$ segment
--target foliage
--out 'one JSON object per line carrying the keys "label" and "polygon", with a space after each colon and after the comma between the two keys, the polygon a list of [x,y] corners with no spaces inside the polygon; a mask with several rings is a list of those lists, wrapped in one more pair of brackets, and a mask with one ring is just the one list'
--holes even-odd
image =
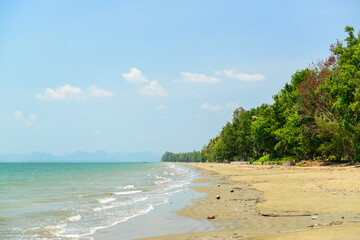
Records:
{"label": "foliage", "polygon": [[169,152],[165,152],[162,157],[161,161],[164,162],[201,162],[202,160],[202,156],[201,151],[194,151],[192,152],[186,153],[182,153],[176,154]]}
{"label": "foliage", "polygon": [[331,55],[327,59],[314,63],[311,68],[307,68],[296,72],[291,79],[273,98],[274,104],[264,104],[259,107],[247,110],[240,107],[234,111],[233,119],[225,125],[219,135],[214,138],[200,151],[194,151],[190,153],[181,153],[177,154],[166,152],[163,157],[162,161],[172,161],[197,162],[201,161],[216,162],[249,161],[253,159],[257,162],[272,162],[295,161],[306,159],[341,160],[356,161],[360,160],[360,33],[355,37],[354,28],[346,26],[345,30],[348,34],[344,44],[340,42],[330,46]]}

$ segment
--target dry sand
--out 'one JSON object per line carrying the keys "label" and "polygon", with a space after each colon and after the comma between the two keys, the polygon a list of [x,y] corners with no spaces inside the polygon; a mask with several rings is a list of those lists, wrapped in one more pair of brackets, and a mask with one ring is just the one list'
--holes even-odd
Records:
{"label": "dry sand", "polygon": [[[177,215],[195,219],[206,219],[208,215],[214,215],[216,219],[210,220],[214,225],[215,231],[162,236],[148,239],[156,240],[171,239],[177,240],[190,239],[250,239],[257,240],[274,239],[278,240],[289,239],[360,239],[360,168],[354,167],[313,167],[267,166],[231,164],[195,164],[185,164],[199,170],[207,177],[199,180],[212,184],[208,186],[196,187],[196,191],[209,193],[206,198],[196,200],[192,206],[178,211]],[[220,199],[216,199],[216,195],[220,195]]]}

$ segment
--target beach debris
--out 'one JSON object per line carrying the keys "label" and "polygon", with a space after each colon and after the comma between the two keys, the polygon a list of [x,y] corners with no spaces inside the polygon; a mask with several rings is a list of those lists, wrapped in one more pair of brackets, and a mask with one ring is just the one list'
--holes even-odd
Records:
{"label": "beach debris", "polygon": [[216,199],[220,199],[220,195],[218,195],[217,194]]}
{"label": "beach debris", "polygon": [[288,161],[288,160],[281,165],[286,166],[290,166],[291,165],[291,161]]}
{"label": "beach debris", "polygon": [[210,215],[206,218],[209,219],[215,219],[215,216],[214,215]]}
{"label": "beach debris", "polygon": [[315,225],[311,225],[307,226],[311,228],[321,226],[318,224],[313,224]]}
{"label": "beach debris", "polygon": [[343,223],[340,221],[334,221],[336,222],[332,222],[328,225],[331,226],[336,225],[340,225]]}
{"label": "beach debris", "polygon": [[318,216],[312,216],[312,220],[316,220]]}
{"label": "beach debris", "polygon": [[217,184],[217,187],[220,187],[220,184]]}
{"label": "beach debris", "polygon": [[234,189],[231,189],[230,192],[234,192]]}
{"label": "beach debris", "polygon": [[308,216],[312,216],[309,214],[288,214],[290,213],[284,214],[278,214],[275,212],[272,214],[260,213],[261,215],[259,216],[270,217],[297,217]]}
{"label": "beach debris", "polygon": [[333,195],[336,195],[336,192],[333,192]]}

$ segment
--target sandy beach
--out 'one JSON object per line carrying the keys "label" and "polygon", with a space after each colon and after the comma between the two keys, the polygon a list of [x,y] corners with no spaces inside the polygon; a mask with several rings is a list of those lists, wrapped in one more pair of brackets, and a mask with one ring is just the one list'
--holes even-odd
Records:
{"label": "sandy beach", "polygon": [[[194,220],[206,220],[208,215],[214,215],[215,219],[208,220],[214,227],[215,231],[199,232],[193,232],[155,237],[147,240],[182,239],[252,239],[256,240],[271,239],[359,239],[360,233],[360,168],[355,166],[345,167],[309,167],[275,166],[231,164],[192,163],[186,165],[201,172],[204,177],[198,180],[210,184],[193,188],[199,192],[207,193],[206,197],[194,200],[193,204],[176,212],[179,217],[184,217]],[[221,199],[216,199],[219,194]]]}

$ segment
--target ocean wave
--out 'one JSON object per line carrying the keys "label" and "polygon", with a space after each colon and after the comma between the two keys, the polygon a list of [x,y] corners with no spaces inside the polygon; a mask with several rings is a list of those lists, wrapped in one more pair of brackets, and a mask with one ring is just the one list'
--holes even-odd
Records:
{"label": "ocean wave", "polygon": [[94,208],[93,211],[100,211],[113,208],[116,207],[127,205],[130,205],[135,203],[144,201],[150,198],[148,197],[140,197],[138,198],[134,198],[134,199],[122,202],[113,203],[112,205],[108,205]]}
{"label": "ocean wave", "polygon": [[67,225],[65,222],[64,224],[54,225],[50,225],[45,227],[44,229],[47,229],[51,235],[52,236],[58,236],[58,235],[63,233],[65,232],[65,228]]}
{"label": "ocean wave", "polygon": [[115,188],[118,189],[125,189],[123,190],[127,189],[131,189],[134,188],[134,185],[126,185],[128,186],[120,187]]}
{"label": "ocean wave", "polygon": [[104,194],[109,195],[98,199],[95,201],[100,204],[93,206],[94,216],[106,216],[106,221],[103,222],[96,226],[93,225],[86,228],[86,232],[74,232],[66,231],[57,235],[67,238],[72,238],[79,239],[93,234],[100,229],[104,229],[129,220],[130,219],[138,216],[147,214],[153,210],[155,206],[169,203],[171,195],[185,190],[191,182],[194,176],[188,171],[171,165],[167,171],[154,172],[150,175],[143,174],[147,181],[137,183],[136,186],[123,184],[117,187],[118,191],[114,190]]}
{"label": "ocean wave", "polygon": [[[173,194],[186,190],[190,186],[184,186],[191,182],[196,175],[194,171],[190,172],[187,168],[163,164],[154,168],[144,168],[134,169],[134,174],[128,175],[127,165],[119,166],[118,174],[108,174],[105,169],[98,169],[105,174],[90,179],[87,184],[78,189],[73,188],[63,189],[64,193],[62,196],[54,196],[53,191],[46,191],[47,195],[44,197],[51,205],[45,205],[35,216],[31,216],[24,218],[24,224],[21,223],[18,229],[12,229],[17,223],[6,216],[0,216],[0,224],[5,225],[4,233],[9,231],[9,236],[15,239],[91,239],[89,235],[99,229],[106,228],[140,215],[146,214],[159,205],[169,203]],[[66,185],[68,182],[64,180],[61,186]],[[33,201],[40,202],[37,196]],[[82,174],[88,174],[88,172],[78,172]],[[92,170],[94,165],[89,166]],[[55,188],[56,192],[60,190]]]}
{"label": "ocean wave", "polygon": [[113,206],[117,207],[115,206],[121,206],[128,205],[140,202],[145,201],[149,199],[149,197],[140,197],[138,198],[134,198],[134,199],[122,202],[119,202],[113,205]]}
{"label": "ocean wave", "polygon": [[114,192],[113,195],[129,195],[139,193],[143,191],[140,190],[136,190],[132,191],[120,192]]}
{"label": "ocean wave", "polygon": [[108,206],[97,207],[91,210],[95,211],[100,211],[113,208],[117,206],[113,205],[110,205]]}
{"label": "ocean wave", "polygon": [[128,221],[130,219],[134,218],[134,217],[146,214],[152,210],[154,209],[153,205],[149,204],[146,209],[142,209],[139,211],[130,216],[124,217],[121,220],[115,221],[107,225],[94,227],[90,228],[88,233],[82,234],[72,234],[74,233],[68,234],[64,234],[64,232],[60,232],[56,233],[56,236],[59,237],[63,237],[73,239],[77,239],[81,238],[86,237],[93,234],[98,230],[105,229],[113,226],[122,222]]}
{"label": "ocean wave", "polygon": [[75,215],[67,218],[68,221],[73,222],[79,221],[81,219],[81,215],[79,214],[77,215]]}
{"label": "ocean wave", "polygon": [[95,201],[98,203],[107,203],[117,200],[115,198],[107,197],[106,198],[98,199]]}
{"label": "ocean wave", "polygon": [[91,196],[88,194],[81,194],[79,195],[75,195],[72,197],[79,198],[83,198]]}
{"label": "ocean wave", "polygon": [[162,184],[170,182],[171,182],[173,181],[169,178],[162,178],[165,179],[161,181],[157,181],[153,182],[155,185]]}

